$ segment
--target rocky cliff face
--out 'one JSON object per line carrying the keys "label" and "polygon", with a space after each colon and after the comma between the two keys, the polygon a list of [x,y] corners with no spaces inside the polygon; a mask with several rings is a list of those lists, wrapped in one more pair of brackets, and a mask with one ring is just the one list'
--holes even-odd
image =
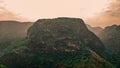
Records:
{"label": "rocky cliff face", "polygon": [[69,51],[73,51],[78,49],[78,50],[80,49],[80,45],[84,45],[99,53],[104,51],[104,46],[100,40],[90,31],[89,31],[84,23],[85,22],[81,19],[75,18],[57,18],[53,19],[41,19],[35,22],[35,24],[31,27],[30,28],[28,31],[29,46],[27,47],[32,48],[37,48],[39,50],[58,50]]}
{"label": "rocky cliff face", "polygon": [[6,52],[8,53],[3,53],[1,57],[0,58],[0,62],[3,66],[3,64],[9,68],[89,68],[114,68],[113,65],[108,62],[98,54],[104,52],[104,46],[101,42],[92,32],[88,30],[82,19],[74,18],[57,18],[53,19],[41,19],[34,23],[33,26],[30,27],[27,34],[27,39],[22,40],[18,42],[17,43],[18,44],[16,48],[16,43],[10,46],[12,46],[12,50],[11,47],[5,50],[11,50]]}

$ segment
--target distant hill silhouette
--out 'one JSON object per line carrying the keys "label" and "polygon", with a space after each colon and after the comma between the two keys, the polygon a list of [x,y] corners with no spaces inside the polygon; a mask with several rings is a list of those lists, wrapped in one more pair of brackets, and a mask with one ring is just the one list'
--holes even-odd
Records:
{"label": "distant hill silhouette", "polygon": [[30,22],[25,22],[11,21],[0,21],[0,48],[4,48],[6,44],[7,46],[8,44],[7,43],[10,41],[17,39],[26,37],[27,36],[27,32],[28,28],[33,24]]}
{"label": "distant hill silhouette", "polygon": [[119,68],[120,66],[120,25],[111,25],[113,26],[108,26],[103,30],[102,30],[98,36],[104,44],[107,49],[109,53],[110,54],[104,54],[106,55],[106,59],[110,61],[110,62],[116,66],[116,68]]}
{"label": "distant hill silhouette", "polygon": [[103,31],[100,32],[99,36],[102,41],[106,46],[106,47],[115,52],[120,54],[120,25],[114,25],[106,27]]}
{"label": "distant hill silhouette", "polygon": [[87,25],[87,28],[91,31],[97,35],[104,29],[100,27],[93,27],[89,25]]}

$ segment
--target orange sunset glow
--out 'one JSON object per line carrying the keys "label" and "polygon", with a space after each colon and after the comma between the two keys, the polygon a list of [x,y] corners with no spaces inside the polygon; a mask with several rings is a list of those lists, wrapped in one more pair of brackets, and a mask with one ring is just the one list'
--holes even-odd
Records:
{"label": "orange sunset glow", "polygon": [[[113,5],[117,3],[115,2],[120,0],[0,0],[0,16],[1,14],[0,20],[13,20],[24,21],[22,20],[27,21],[36,21],[38,19],[43,18],[47,18],[64,17],[75,17],[84,19],[88,25],[89,24],[95,26],[102,26],[102,27],[113,24],[120,24],[119,20],[117,20],[119,19],[113,16],[112,17],[108,14],[105,12],[109,11],[109,9],[116,7],[118,6]],[[118,2],[117,4],[119,4]],[[116,9],[115,11],[117,11]],[[104,18],[101,18],[102,17]],[[113,22],[114,21],[116,22]]]}

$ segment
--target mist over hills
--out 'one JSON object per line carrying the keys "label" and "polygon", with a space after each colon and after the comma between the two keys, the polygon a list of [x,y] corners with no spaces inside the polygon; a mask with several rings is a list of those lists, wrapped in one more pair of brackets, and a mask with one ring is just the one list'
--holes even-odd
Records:
{"label": "mist over hills", "polygon": [[87,28],[91,31],[97,35],[105,28],[97,27],[93,27],[87,24]]}
{"label": "mist over hills", "polygon": [[[103,29],[100,31],[95,28],[94,27],[92,28],[89,26],[88,25],[88,29],[95,33],[100,39],[103,43],[104,44],[106,49],[110,54],[108,54],[106,55],[106,59],[110,61],[110,62],[116,66],[116,68],[119,68],[120,66],[119,62],[120,64],[120,58],[119,60],[120,56],[120,25],[110,25],[112,26],[108,26]],[[93,30],[96,29],[97,31],[98,32],[100,33],[96,34],[96,31]]]}
{"label": "mist over hills", "polygon": [[23,38],[27,36],[27,32],[28,28],[33,24],[30,22],[25,22],[11,21],[0,21],[0,49],[2,49],[9,45],[10,42],[17,39]]}
{"label": "mist over hills", "polygon": [[99,36],[102,41],[106,46],[106,47],[115,52],[119,54],[120,54],[120,25],[114,25],[106,27],[103,31],[100,32]]}
{"label": "mist over hills", "polygon": [[26,38],[20,40],[13,43],[12,44],[12,45],[8,47],[0,53],[1,56],[0,61],[1,65],[6,66],[10,68],[16,67],[19,68],[30,68],[28,67],[35,68],[49,68],[47,67],[56,68],[83,68],[87,67],[92,68],[114,68],[113,65],[108,62],[103,58],[101,56],[103,52],[104,54],[105,48],[103,44],[100,40],[95,34],[88,30],[83,20],[78,18],[66,18],[62,17],[64,18],[46,19],[41,19],[37,21],[28,29],[27,36]]}
{"label": "mist over hills", "polygon": [[118,53],[119,51],[120,53],[119,49],[120,51],[120,44],[119,46],[120,42],[120,25],[113,25],[105,27],[104,29],[100,27],[92,27],[89,25],[87,25],[88,29],[98,36],[104,44],[106,48],[107,48],[113,51],[114,52]]}
{"label": "mist over hills", "polygon": [[3,40],[11,39],[9,40],[20,38],[26,37],[27,35],[27,29],[33,24],[30,22],[25,22],[11,21],[0,21],[0,40],[5,41]]}
{"label": "mist over hills", "polygon": [[[2,44],[0,46],[2,48],[0,52],[0,67],[11,68],[87,68],[85,67],[94,68],[119,68],[119,57],[114,57],[114,55],[109,54],[115,49],[111,49],[110,53],[107,49],[110,48],[108,47],[115,48],[111,46],[113,45],[107,45],[109,44],[105,42],[108,37],[107,37],[109,33],[111,36],[111,33],[115,35],[118,34],[117,37],[119,37],[119,30],[119,26],[115,25],[103,29],[99,27],[92,27],[88,25],[86,25],[82,19],[77,18],[73,18],[59,17],[61,18],[47,19],[41,19],[37,20],[34,24],[30,22],[23,22],[25,23],[14,21],[1,21],[0,24],[0,40]],[[116,35],[114,39],[115,40],[119,41],[119,39],[120,38],[116,39]],[[117,51],[119,51],[119,45],[117,45],[118,49]],[[9,43],[5,43],[8,41],[9,41]],[[113,32],[109,32],[109,30],[111,31]],[[105,35],[103,34],[107,34],[107,36]],[[108,31],[108,33],[104,33],[107,32]],[[102,40],[106,39],[105,40],[105,41]],[[114,42],[117,43],[119,42]]]}

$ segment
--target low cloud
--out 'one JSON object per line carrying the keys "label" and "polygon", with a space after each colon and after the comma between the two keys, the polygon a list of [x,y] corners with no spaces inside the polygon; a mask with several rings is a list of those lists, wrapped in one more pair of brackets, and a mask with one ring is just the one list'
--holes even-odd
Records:
{"label": "low cloud", "polygon": [[94,26],[102,26],[103,27],[114,24],[119,24],[120,26],[120,0],[113,0],[113,1],[107,9],[107,10],[103,12],[98,16],[97,17],[86,20],[88,23],[89,24],[90,24]]}
{"label": "low cloud", "polygon": [[4,8],[0,7],[0,20],[10,20],[23,21],[28,20],[26,19],[21,17],[16,14],[13,13],[9,11]]}
{"label": "low cloud", "polygon": [[15,14],[10,11],[6,9],[3,1],[0,1],[0,21],[7,20],[13,20],[20,21],[24,21],[28,20],[24,18],[19,16],[20,15]]}
{"label": "low cloud", "polygon": [[108,10],[103,14],[105,14],[112,17],[120,17],[120,0],[114,0],[112,4],[111,2],[111,4],[108,8]]}

